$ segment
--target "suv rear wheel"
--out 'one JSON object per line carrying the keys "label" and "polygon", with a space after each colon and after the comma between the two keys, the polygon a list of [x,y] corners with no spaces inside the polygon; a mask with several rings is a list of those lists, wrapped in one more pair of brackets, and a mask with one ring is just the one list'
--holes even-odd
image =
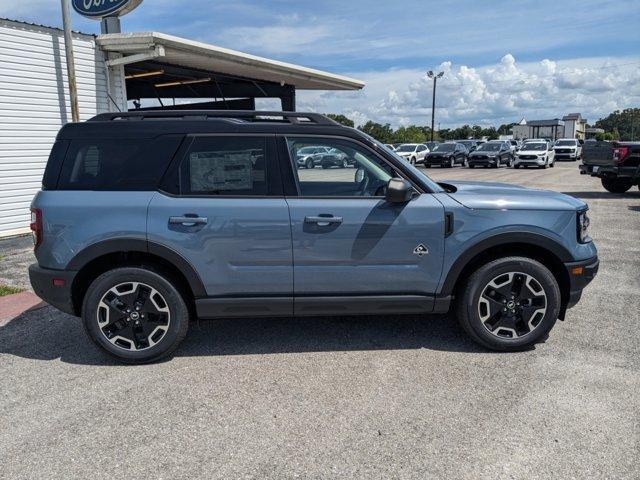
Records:
{"label": "suv rear wheel", "polygon": [[183,297],[170,280],[158,273],[140,268],[127,267],[111,270],[101,275],[91,284],[84,299],[82,313],[83,323],[86,331],[95,344],[111,356],[127,363],[149,363],[171,354],[184,338],[187,332],[189,320],[189,312]]}
{"label": "suv rear wheel", "polygon": [[610,179],[602,178],[601,181],[603,187],[608,191],[612,193],[625,193],[633,186],[633,182],[629,179],[622,179],[618,178]]}
{"label": "suv rear wheel", "polygon": [[552,273],[542,264],[532,259],[524,257],[507,257],[487,263],[474,272],[466,282],[458,299],[457,312],[459,321],[466,332],[478,343],[492,350],[513,351],[526,349],[545,338],[557,320],[560,311],[561,299],[558,283]]}

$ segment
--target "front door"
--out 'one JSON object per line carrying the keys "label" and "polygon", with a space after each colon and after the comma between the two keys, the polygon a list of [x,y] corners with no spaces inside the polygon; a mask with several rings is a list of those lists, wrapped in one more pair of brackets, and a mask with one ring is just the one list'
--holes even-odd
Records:
{"label": "front door", "polygon": [[[444,243],[444,208],[436,198],[428,193],[418,194],[409,202],[402,204],[386,202],[384,196],[388,179],[399,175],[393,166],[362,144],[347,139],[291,136],[286,139],[287,150],[294,166],[298,150],[310,146],[323,146],[337,150],[348,159],[349,167],[293,169],[299,195],[287,198],[291,220],[293,247],[295,310],[297,314],[332,312],[335,304],[342,304],[334,308],[336,312],[361,313],[369,311],[367,304],[375,311],[385,298],[403,303],[402,297],[417,299],[423,310],[433,303],[431,296],[436,290],[441,275]],[[344,306],[346,301],[355,303],[352,310]],[[398,302],[388,308],[398,310]],[[363,303],[357,297],[368,297]]]}
{"label": "front door", "polygon": [[148,241],[169,247],[184,257],[198,273],[206,290],[206,297],[197,301],[198,312],[201,317],[260,315],[290,315],[293,311],[293,275],[289,211],[283,195],[279,169],[275,153],[274,136],[207,135],[190,137],[171,167],[162,187],[168,192],[160,192],[154,196],[149,207],[148,220]]}

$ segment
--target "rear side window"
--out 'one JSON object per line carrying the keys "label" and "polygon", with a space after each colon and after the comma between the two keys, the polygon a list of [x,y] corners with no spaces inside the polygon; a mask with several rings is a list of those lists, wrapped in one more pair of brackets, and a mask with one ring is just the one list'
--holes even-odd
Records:
{"label": "rear side window", "polygon": [[268,195],[266,138],[262,137],[246,137],[242,136],[224,137],[196,137],[180,163],[179,174],[180,195],[225,196],[264,196]]}
{"label": "rear side window", "polygon": [[53,147],[48,160],[43,177],[42,184],[42,188],[45,190],[55,189],[57,184],[61,169],[69,143],[67,140],[57,140]]}
{"label": "rear side window", "polygon": [[180,136],[169,135],[150,139],[92,139],[72,140],[69,146],[57,187],[61,190],[94,190],[98,191],[155,190],[181,140]]}

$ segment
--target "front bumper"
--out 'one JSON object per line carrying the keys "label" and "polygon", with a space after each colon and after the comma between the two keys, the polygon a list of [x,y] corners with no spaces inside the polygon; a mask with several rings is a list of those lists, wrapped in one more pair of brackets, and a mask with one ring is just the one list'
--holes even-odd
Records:
{"label": "front bumper", "polygon": [[482,166],[486,165],[491,166],[496,164],[497,160],[498,159],[494,157],[490,158],[482,158],[471,156],[468,159],[468,165],[482,165]]}
{"label": "front bumper", "polygon": [[580,300],[583,290],[595,277],[599,268],[599,258],[596,256],[589,259],[577,262],[564,263],[568,273],[570,281],[569,296],[566,308],[571,308]]}
{"label": "front bumper", "polygon": [[425,165],[440,165],[440,166],[449,164],[450,161],[448,157],[441,157],[437,156],[439,157],[426,157],[422,160],[418,160],[417,164],[418,163],[422,163]]}
{"label": "front bumper", "polygon": [[566,153],[561,153],[556,151],[555,154],[555,158],[558,159],[578,159],[580,156],[576,153],[578,152]]}
{"label": "front bumper", "polygon": [[29,273],[30,281],[36,295],[49,304],[64,312],[72,315],[76,315],[72,299],[72,287],[73,281],[77,273],[76,271],[69,271],[55,270],[43,268],[36,264],[32,264],[29,268]]}
{"label": "front bumper", "polygon": [[512,164],[515,165],[529,166],[527,165],[536,166],[542,166],[546,164],[546,160],[541,158],[533,159],[525,159],[517,157]]}

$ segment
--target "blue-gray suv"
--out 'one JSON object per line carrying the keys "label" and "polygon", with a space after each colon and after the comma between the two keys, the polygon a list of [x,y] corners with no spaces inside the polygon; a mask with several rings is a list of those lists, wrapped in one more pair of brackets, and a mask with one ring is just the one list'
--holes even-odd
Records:
{"label": "blue-gray suv", "polygon": [[[344,127],[321,115],[305,113],[230,111],[138,111],[101,115],[85,123],[65,125],[59,132],[44,174],[43,187],[32,203],[32,225],[37,263],[29,268],[35,293],[60,310],[80,317],[91,340],[110,355],[129,363],[151,362],[172,353],[186,335],[190,319],[228,317],[443,313],[452,310],[473,340],[490,349],[509,351],[524,349],[545,338],[555,323],[577,300],[598,269],[597,251],[588,235],[587,204],[568,195],[496,183],[436,183],[382,144],[355,129]],[[355,168],[297,169],[297,160],[308,147],[328,148]]]}

